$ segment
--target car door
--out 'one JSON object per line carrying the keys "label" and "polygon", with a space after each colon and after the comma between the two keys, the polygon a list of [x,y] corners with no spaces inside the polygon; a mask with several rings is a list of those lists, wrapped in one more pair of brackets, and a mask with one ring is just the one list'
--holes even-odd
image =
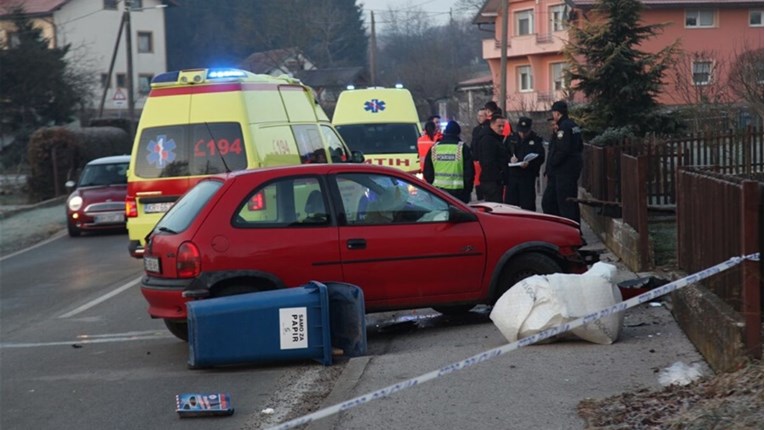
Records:
{"label": "car door", "polygon": [[446,200],[418,185],[417,180],[407,181],[397,176],[377,173],[341,173],[332,177],[341,197],[343,207],[339,225],[340,251],[345,281],[363,288],[368,309],[401,306],[405,307],[474,298],[480,291],[485,261],[485,242],[481,226],[474,216],[460,222],[449,221],[451,205]]}

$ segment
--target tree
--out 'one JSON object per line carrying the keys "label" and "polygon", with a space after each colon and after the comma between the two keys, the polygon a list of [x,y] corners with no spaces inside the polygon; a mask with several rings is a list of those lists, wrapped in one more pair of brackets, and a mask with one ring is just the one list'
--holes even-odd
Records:
{"label": "tree", "polygon": [[580,120],[588,131],[597,134],[610,127],[618,128],[629,127],[641,135],[649,131],[659,131],[664,125],[658,123],[656,96],[661,89],[664,72],[671,66],[676,52],[678,41],[654,54],[643,52],[637,49],[643,42],[659,33],[666,26],[661,24],[641,25],[639,21],[643,7],[639,0],[597,0],[593,9],[593,20],[586,19],[581,26],[573,25],[569,27],[569,38],[564,48],[564,54],[569,64],[566,76],[572,84],[571,91],[581,91],[586,97],[588,103],[580,112]]}
{"label": "tree", "polygon": [[83,102],[86,89],[82,87],[83,81],[69,65],[65,59],[70,47],[50,48],[49,40],[43,37],[42,30],[36,27],[20,7],[12,12],[11,17],[14,27],[14,42],[8,48],[0,51],[0,124],[3,133],[15,134],[19,132],[27,134],[41,126],[66,124],[73,119],[79,105]]}
{"label": "tree", "polygon": [[752,112],[759,116],[761,122],[763,118],[763,107],[765,103],[763,88],[764,55],[762,49],[750,49],[747,45],[733,51],[734,57],[730,70],[729,79],[731,89],[734,94],[745,103]]}

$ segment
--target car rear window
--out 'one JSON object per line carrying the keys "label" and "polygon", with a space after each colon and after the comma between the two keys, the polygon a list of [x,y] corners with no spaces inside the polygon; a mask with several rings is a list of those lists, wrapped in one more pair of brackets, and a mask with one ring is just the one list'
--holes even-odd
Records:
{"label": "car rear window", "polygon": [[418,133],[416,124],[390,123],[386,124],[369,124],[337,125],[335,127],[351,150],[361,151],[366,154],[384,154],[417,153],[417,145]]}
{"label": "car rear window", "polygon": [[220,180],[205,180],[200,182],[192,188],[179,200],[171,208],[160,220],[156,226],[155,230],[178,233],[184,231],[192,222],[206,204],[223,184]]}
{"label": "car rear window", "polygon": [[152,127],[142,130],[139,142],[140,147],[135,159],[135,173],[138,177],[150,179],[154,178],[177,177],[213,174],[245,169],[247,165],[246,147],[240,125],[235,122],[222,122],[218,123],[205,123]]}

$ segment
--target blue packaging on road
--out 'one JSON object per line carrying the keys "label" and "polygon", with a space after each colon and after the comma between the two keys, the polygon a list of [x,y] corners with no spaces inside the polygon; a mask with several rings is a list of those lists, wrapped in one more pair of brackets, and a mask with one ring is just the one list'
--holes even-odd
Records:
{"label": "blue packaging on road", "polygon": [[219,393],[201,394],[203,393],[185,393],[176,395],[176,411],[180,417],[215,416],[228,415],[232,415],[234,411],[229,394]]}

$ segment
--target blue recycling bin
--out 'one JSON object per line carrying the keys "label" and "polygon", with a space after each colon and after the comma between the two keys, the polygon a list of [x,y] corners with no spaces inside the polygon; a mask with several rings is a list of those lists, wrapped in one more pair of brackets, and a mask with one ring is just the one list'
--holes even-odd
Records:
{"label": "blue recycling bin", "polygon": [[189,367],[196,368],[224,365],[308,359],[314,359],[325,365],[332,365],[333,346],[349,357],[365,355],[367,346],[363,290],[354,285],[335,282],[324,283],[312,281],[305,286],[187,302],[189,340]]}
{"label": "blue recycling bin", "polygon": [[314,359],[325,365],[332,365],[332,349],[330,337],[329,311],[327,286],[316,281],[301,287],[258,292],[197,301],[187,302],[187,316],[189,335],[189,367],[194,368],[224,365],[289,360]]}

